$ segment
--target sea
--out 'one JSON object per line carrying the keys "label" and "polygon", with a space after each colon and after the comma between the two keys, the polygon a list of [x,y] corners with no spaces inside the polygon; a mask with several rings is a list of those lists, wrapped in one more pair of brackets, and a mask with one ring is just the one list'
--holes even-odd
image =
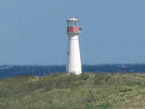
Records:
{"label": "sea", "polygon": [[[55,73],[59,73],[57,72],[61,73],[66,72],[66,65],[1,65],[0,68],[0,79],[9,78],[20,76],[40,76],[49,75]],[[83,73],[87,72],[92,73],[96,73],[94,74],[99,73],[145,73],[145,64],[98,64],[96,65],[82,65],[82,69]]]}

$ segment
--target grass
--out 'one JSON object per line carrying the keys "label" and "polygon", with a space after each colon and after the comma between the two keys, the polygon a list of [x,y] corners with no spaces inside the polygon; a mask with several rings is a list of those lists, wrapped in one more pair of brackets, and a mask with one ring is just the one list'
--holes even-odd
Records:
{"label": "grass", "polygon": [[0,109],[145,109],[145,74],[138,73],[134,74],[124,73],[114,74],[116,73],[108,74],[100,73],[96,74],[86,73],[80,74],[82,75],[64,74],[57,73],[52,75],[47,75],[42,77],[24,76],[12,78],[5,78],[2,80],[0,80]]}

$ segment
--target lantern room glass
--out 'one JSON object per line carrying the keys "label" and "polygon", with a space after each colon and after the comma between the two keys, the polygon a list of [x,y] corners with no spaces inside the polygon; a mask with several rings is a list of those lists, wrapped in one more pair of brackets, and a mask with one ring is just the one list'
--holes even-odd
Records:
{"label": "lantern room glass", "polygon": [[67,22],[68,26],[79,26],[79,21],[69,21]]}
{"label": "lantern room glass", "polygon": [[68,26],[73,26],[73,21],[69,21],[68,24]]}
{"label": "lantern room glass", "polygon": [[78,21],[74,21],[74,26],[78,26]]}

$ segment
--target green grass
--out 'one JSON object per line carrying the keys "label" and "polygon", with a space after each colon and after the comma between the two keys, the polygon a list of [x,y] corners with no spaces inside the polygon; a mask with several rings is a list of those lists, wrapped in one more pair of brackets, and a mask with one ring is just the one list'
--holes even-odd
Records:
{"label": "green grass", "polygon": [[98,74],[84,73],[80,75],[67,74],[63,74],[55,73],[57,74],[42,76],[44,77],[23,76],[21,77],[11,78],[0,80],[0,109],[145,109],[145,74],[138,73],[134,74],[124,73],[114,74],[116,73],[108,74],[100,73]]}

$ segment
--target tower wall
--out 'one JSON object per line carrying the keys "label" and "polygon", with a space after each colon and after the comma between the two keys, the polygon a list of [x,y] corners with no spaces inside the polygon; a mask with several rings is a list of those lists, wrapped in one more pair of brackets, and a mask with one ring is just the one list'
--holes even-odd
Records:
{"label": "tower wall", "polygon": [[67,60],[67,72],[73,73],[78,75],[82,73],[81,62],[80,53],[79,42],[78,35],[80,34],[76,33],[72,33],[68,34],[68,45]]}

